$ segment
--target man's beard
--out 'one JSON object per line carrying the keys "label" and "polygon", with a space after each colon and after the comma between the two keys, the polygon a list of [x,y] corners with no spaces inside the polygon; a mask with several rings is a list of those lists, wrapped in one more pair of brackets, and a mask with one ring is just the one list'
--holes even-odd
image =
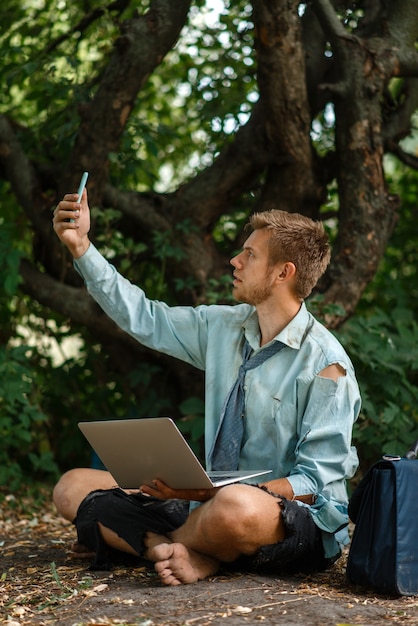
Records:
{"label": "man's beard", "polygon": [[[264,283],[259,285],[253,286],[246,290],[244,286],[240,294],[235,286],[233,292],[233,296],[237,301],[249,304],[253,306],[256,306],[262,303],[270,297],[272,293],[272,287],[269,280],[269,276],[267,276],[264,281]],[[243,287],[243,283],[239,283],[240,286]]]}

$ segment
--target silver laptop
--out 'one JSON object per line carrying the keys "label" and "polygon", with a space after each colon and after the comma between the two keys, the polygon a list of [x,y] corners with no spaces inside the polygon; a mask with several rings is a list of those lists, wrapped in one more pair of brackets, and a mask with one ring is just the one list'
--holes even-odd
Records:
{"label": "silver laptop", "polygon": [[268,473],[272,470],[235,471],[227,472],[206,472],[172,419],[167,417],[80,422],[78,426],[107,469],[112,475],[119,486],[123,488],[137,488],[142,484],[151,484],[153,479],[158,478],[173,489],[203,489],[222,486]]}

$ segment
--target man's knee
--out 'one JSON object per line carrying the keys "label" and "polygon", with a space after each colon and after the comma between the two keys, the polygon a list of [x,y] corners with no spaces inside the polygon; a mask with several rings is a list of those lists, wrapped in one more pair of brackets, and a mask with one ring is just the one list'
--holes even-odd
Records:
{"label": "man's knee", "polygon": [[60,514],[71,521],[75,518],[79,505],[90,492],[97,490],[110,489],[117,486],[114,479],[108,471],[89,468],[78,468],[70,470],[64,474],[54,489],[53,496],[53,500]]}
{"label": "man's knee", "polygon": [[217,513],[222,516],[241,519],[248,514],[251,514],[252,504],[251,495],[246,488],[242,489],[243,485],[234,485],[225,486],[217,492],[213,500],[214,505],[217,509]]}
{"label": "man's knee", "polygon": [[245,485],[230,485],[220,490],[213,500],[214,506],[212,512],[217,524],[222,525],[227,533],[228,529],[236,538],[247,539],[251,537],[260,539],[262,536],[275,541],[279,540],[281,536],[280,530],[282,525],[281,512],[278,501],[267,494],[256,488]]}
{"label": "man's knee", "polygon": [[68,471],[63,475],[55,486],[53,492],[53,502],[56,507],[59,514],[71,521],[75,518],[79,503],[78,500],[77,495],[80,489],[79,485],[81,477],[80,476],[80,470],[76,469],[73,469]]}

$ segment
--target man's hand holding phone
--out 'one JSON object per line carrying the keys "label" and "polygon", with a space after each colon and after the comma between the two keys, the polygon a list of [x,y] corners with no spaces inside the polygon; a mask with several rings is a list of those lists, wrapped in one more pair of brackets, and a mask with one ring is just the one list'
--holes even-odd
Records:
{"label": "man's hand holding phone", "polygon": [[53,223],[55,231],[60,239],[69,250],[75,259],[84,254],[88,248],[90,244],[88,233],[90,229],[90,213],[88,203],[87,192],[85,188],[88,176],[88,172],[84,172],[81,179],[77,194],[66,194],[63,199],[57,206],[54,211]]}

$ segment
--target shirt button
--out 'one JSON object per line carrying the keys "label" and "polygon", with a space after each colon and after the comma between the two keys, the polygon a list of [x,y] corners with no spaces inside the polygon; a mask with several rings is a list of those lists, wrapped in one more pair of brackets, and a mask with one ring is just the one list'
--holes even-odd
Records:
{"label": "shirt button", "polygon": [[247,389],[247,387],[245,384],[243,387],[244,391],[248,390]]}

